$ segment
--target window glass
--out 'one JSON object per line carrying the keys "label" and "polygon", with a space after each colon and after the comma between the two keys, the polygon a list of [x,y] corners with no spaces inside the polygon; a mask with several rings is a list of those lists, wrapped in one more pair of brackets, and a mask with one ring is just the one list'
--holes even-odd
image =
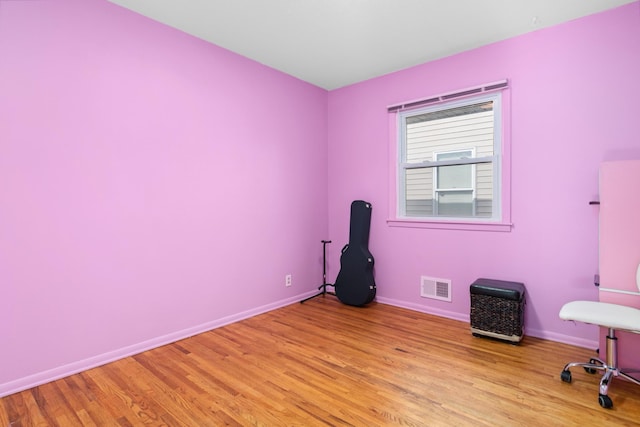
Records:
{"label": "window glass", "polygon": [[501,134],[501,103],[500,92],[448,103],[444,103],[421,109],[398,112],[398,124],[400,128],[398,178],[398,217],[419,218],[428,220],[458,219],[500,221],[500,175],[495,174],[500,170]]}

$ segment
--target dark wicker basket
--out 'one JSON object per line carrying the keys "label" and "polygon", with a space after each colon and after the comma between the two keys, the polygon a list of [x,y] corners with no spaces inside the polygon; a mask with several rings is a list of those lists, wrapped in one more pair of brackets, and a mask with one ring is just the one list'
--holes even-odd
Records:
{"label": "dark wicker basket", "polygon": [[478,279],[470,286],[471,302],[470,322],[472,334],[479,336],[486,336],[518,343],[524,335],[524,319],[525,289],[524,284],[491,279]]}
{"label": "dark wicker basket", "polygon": [[510,336],[522,336],[524,323],[524,301],[518,301],[508,300],[501,298],[492,296],[471,294],[471,327],[479,330],[491,332],[501,335]]}

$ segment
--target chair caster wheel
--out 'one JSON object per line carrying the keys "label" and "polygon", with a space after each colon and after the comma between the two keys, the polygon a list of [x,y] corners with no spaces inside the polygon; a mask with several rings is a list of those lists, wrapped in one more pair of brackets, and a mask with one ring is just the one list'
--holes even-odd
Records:
{"label": "chair caster wheel", "polygon": [[571,383],[572,379],[572,376],[570,371],[568,370],[563,370],[561,373],[560,377],[562,381],[567,383]]}
{"label": "chair caster wheel", "polygon": [[596,373],[596,369],[587,367],[584,367],[585,372],[589,373],[590,374],[594,374]]}
{"label": "chair caster wheel", "polygon": [[599,394],[599,398],[598,399],[600,406],[606,409],[609,409],[613,407],[613,403],[611,399],[608,395]]}

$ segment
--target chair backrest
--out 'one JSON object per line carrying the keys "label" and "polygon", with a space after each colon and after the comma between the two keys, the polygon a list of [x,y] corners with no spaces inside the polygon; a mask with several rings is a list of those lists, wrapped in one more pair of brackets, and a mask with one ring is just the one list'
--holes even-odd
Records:
{"label": "chair backrest", "polygon": [[639,264],[637,269],[636,276],[636,282],[639,292],[640,290],[640,264]]}

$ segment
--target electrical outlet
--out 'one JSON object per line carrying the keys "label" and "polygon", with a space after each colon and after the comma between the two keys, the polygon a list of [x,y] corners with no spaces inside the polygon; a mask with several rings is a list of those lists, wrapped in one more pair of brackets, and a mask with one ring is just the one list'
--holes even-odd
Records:
{"label": "electrical outlet", "polygon": [[292,276],[291,274],[287,274],[285,277],[285,286],[289,287],[290,286],[292,285]]}

